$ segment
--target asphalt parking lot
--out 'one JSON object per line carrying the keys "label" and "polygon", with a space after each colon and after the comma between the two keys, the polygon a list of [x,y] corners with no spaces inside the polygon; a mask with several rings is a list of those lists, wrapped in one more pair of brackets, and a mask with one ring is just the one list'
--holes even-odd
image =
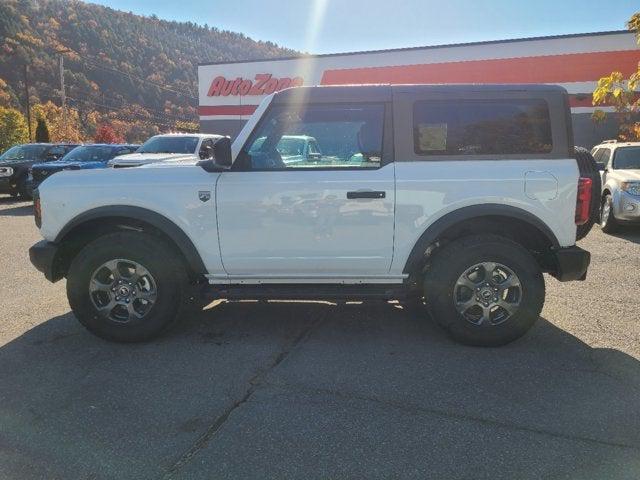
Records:
{"label": "asphalt parking lot", "polygon": [[480,349],[456,345],[434,326],[392,304],[336,305],[328,303],[256,302],[222,303],[186,318],[179,329],[167,337],[144,345],[115,345],[93,337],[76,322],[67,305],[64,282],[50,284],[29,264],[27,248],[40,238],[27,203],[0,198],[0,479],[124,479],[206,479],[481,478],[636,479],[640,474],[640,230],[628,230],[617,236],[607,236],[597,228],[580,245],[593,253],[592,266],[587,282],[563,284],[547,277],[547,302],[537,326],[523,339],[500,349]]}

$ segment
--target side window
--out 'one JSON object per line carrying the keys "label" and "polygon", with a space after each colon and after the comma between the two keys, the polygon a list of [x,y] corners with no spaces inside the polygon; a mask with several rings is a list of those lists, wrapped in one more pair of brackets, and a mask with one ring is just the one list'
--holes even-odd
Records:
{"label": "side window", "polygon": [[211,139],[205,139],[202,143],[200,149],[199,156],[202,160],[207,159],[212,158],[213,152],[213,140]]}
{"label": "side window", "polygon": [[591,153],[593,157],[596,162],[600,162],[600,160],[599,159],[602,154],[603,150],[602,148],[594,148],[591,152]]}
{"label": "side window", "polygon": [[414,150],[417,155],[431,156],[454,155],[499,155],[522,154],[543,154],[552,152],[552,142],[551,123],[547,101],[540,99],[489,99],[485,100],[435,100],[415,102],[413,111]]}
{"label": "side window", "polygon": [[605,167],[607,167],[609,163],[609,161],[611,157],[611,149],[607,148],[603,148],[602,151],[601,155],[599,160],[597,160],[598,162],[603,163]]}
{"label": "side window", "polygon": [[[311,169],[316,168],[377,168],[381,167],[384,117],[384,104],[343,104],[333,105],[275,106],[270,109],[243,149],[238,168],[253,170],[281,170],[295,168]],[[305,156],[305,145],[309,146]]]}
{"label": "side window", "polygon": [[55,146],[51,148],[50,148],[47,154],[46,158],[49,160],[56,160],[60,158],[66,154],[68,150],[64,148],[66,147],[60,146]]}

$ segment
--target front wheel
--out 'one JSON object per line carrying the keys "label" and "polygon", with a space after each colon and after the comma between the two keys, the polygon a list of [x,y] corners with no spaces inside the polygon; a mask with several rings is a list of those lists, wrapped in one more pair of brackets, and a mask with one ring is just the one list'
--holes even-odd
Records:
{"label": "front wheel", "polygon": [[104,339],[121,342],[136,342],[148,340],[159,335],[173,325],[181,307],[188,282],[184,265],[177,257],[176,253],[161,239],[141,232],[119,232],[100,237],[84,247],[71,263],[67,277],[67,295],[73,312],[80,322],[91,332]]}
{"label": "front wheel", "polygon": [[425,276],[424,287],[426,304],[436,322],[446,330],[455,340],[465,344],[480,346],[498,346],[506,344],[524,335],[533,325],[538,318],[543,306],[545,293],[544,280],[539,266],[530,253],[523,247],[505,238],[494,235],[479,235],[461,239],[448,244],[435,254]]}
{"label": "front wheel", "polygon": [[601,210],[601,214],[600,223],[602,231],[606,233],[612,233],[616,231],[618,227],[616,220],[613,213],[613,203],[611,195],[607,195],[602,199]]}

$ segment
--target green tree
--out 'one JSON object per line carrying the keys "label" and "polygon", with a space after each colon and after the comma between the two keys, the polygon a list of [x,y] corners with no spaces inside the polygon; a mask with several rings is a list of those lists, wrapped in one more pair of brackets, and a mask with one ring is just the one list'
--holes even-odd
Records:
{"label": "green tree", "polygon": [[0,107],[0,151],[4,152],[8,148],[16,144],[29,142],[28,133],[28,126],[25,118],[20,111],[10,108],[6,108]]}
{"label": "green tree", "polygon": [[48,127],[45,119],[41,117],[37,119],[37,125],[35,133],[35,138],[36,142],[42,143],[46,143],[50,142],[50,137]]}
{"label": "green tree", "polygon": [[[620,121],[620,127],[619,136],[621,140],[631,141],[640,139],[640,122],[638,118],[640,111],[640,98],[636,91],[640,86],[640,62],[637,69],[627,77],[621,71],[615,71],[598,81],[598,85],[593,94],[593,105],[610,105],[614,107]],[[640,46],[640,12],[633,15],[627,24],[628,28],[636,33],[637,42]],[[597,109],[593,115],[593,119],[598,122],[603,121],[606,117],[605,111]]]}

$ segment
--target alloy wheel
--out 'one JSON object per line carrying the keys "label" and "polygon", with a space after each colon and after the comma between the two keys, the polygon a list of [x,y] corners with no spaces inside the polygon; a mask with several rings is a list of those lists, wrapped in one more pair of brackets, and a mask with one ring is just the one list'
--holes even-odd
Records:
{"label": "alloy wheel", "polygon": [[89,284],[89,295],[94,306],[100,315],[115,322],[126,323],[136,319],[142,319],[147,316],[157,299],[157,283],[149,271],[139,263],[125,259],[114,259],[104,263],[93,272]]}
{"label": "alloy wheel", "polygon": [[465,271],[457,280],[454,287],[453,298],[456,309],[467,321],[475,325],[489,326],[504,323],[518,311],[523,295],[522,286],[519,278],[510,268],[502,264],[494,262],[483,262],[475,265]]}

